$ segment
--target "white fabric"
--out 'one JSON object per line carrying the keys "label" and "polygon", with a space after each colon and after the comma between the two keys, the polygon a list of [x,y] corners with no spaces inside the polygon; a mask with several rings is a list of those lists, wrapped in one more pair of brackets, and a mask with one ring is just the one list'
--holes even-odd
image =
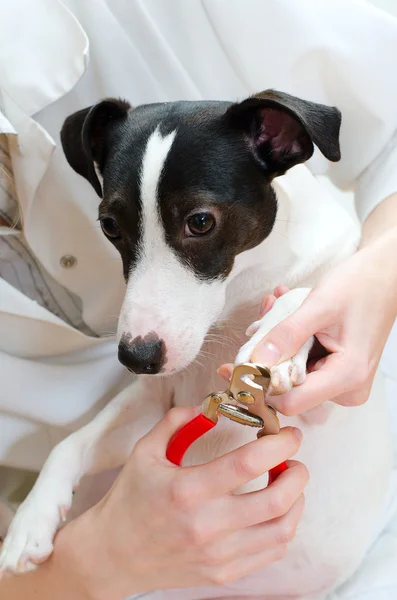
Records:
{"label": "white fabric", "polygon": [[[288,0],[137,0],[128,3],[121,0],[65,0],[13,0],[3,9],[0,21],[0,107],[4,122],[17,132],[19,146],[13,144],[12,159],[25,238],[38,260],[55,280],[83,300],[83,319],[92,330],[104,334],[113,332],[124,289],[120,260],[96,225],[98,199],[91,187],[68,167],[59,145],[59,130],[66,115],[109,95],[127,97],[132,104],[179,99],[240,99],[257,90],[274,87],[309,99],[338,106],[343,114],[341,141],[343,161],[330,166],[317,152],[309,164],[315,174],[327,174],[338,187],[355,189],[360,217],[365,218],[379,201],[397,189],[396,148],[394,133],[397,129],[397,20],[359,0],[292,1]],[[113,337],[99,339],[83,334],[0,279],[0,464],[39,469],[52,446],[67,432],[83,424],[121,387],[127,377],[117,361]],[[67,254],[76,257],[77,265],[69,270],[61,267],[61,258]],[[381,599],[381,578],[371,599]],[[365,598],[348,591],[338,598]],[[390,354],[392,376],[396,371],[395,355]]]}
{"label": "white fabric", "polygon": [[[29,298],[38,303],[73,327],[89,335],[96,335],[85,324],[82,319],[82,300],[48,274],[29,247],[20,223],[20,214],[10,154],[10,144],[15,143],[17,139],[16,134],[10,134],[11,126],[0,116],[0,277]],[[1,133],[2,129],[8,131],[7,133]]]}

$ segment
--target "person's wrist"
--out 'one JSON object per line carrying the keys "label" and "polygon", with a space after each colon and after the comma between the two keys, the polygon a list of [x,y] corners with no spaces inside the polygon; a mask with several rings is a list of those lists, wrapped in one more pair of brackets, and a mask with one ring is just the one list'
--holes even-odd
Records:
{"label": "person's wrist", "polygon": [[101,534],[101,521],[96,506],[75,520],[71,522],[58,533],[56,540],[54,553],[51,560],[57,565],[67,564],[70,575],[70,584],[74,591],[73,598],[85,600],[122,600],[123,596],[117,594],[117,575],[111,576],[111,561],[107,560],[106,553],[107,545],[105,536]]}
{"label": "person's wrist", "polygon": [[79,595],[72,596],[77,600],[81,598],[85,600],[122,600],[127,596],[146,591],[143,587],[136,587],[134,580],[133,565],[129,563],[125,564],[126,557],[122,550],[122,540],[118,545],[112,538],[111,534],[114,529],[114,524],[108,523],[104,500],[62,529],[57,536],[55,545],[54,560],[68,564],[73,580],[73,586]]}
{"label": "person's wrist", "polygon": [[68,565],[68,582],[70,587],[73,592],[73,598],[85,600],[106,600],[101,598],[97,597],[96,592],[95,580],[92,573],[93,553],[92,544],[94,544],[95,532],[89,531],[87,527],[85,515],[70,523],[60,530],[56,537],[54,547],[54,551],[50,561],[56,570],[62,569],[64,565]]}

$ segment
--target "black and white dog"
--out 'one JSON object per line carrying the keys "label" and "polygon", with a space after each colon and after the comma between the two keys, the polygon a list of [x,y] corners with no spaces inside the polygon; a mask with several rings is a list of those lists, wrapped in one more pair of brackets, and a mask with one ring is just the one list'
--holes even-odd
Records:
{"label": "black and white dog", "polygon": [[[355,251],[360,233],[346,212],[332,200],[303,164],[312,156],[314,144],[331,161],[340,160],[339,131],[341,119],[339,110],[269,90],[235,104],[223,102],[178,102],[147,105],[132,109],[128,103],[112,98],[69,116],[62,129],[62,143],[69,164],[92,184],[101,200],[99,212],[103,232],[121,253],[127,289],[119,321],[119,361],[139,376],[88,425],[70,436],[53,450],[32,492],[17,512],[6,539],[0,561],[1,569],[17,570],[18,560],[36,560],[51,554],[53,537],[59,524],[59,506],[63,511],[71,505],[73,489],[84,475],[123,464],[136,442],[172,406],[201,402],[208,393],[222,387],[215,368],[237,356],[236,363],[248,361],[254,346],[272,327],[298,307],[321,275]],[[320,597],[355,571],[367,550],[392,467],[385,402],[375,385],[369,402],[353,411],[331,403],[320,419],[309,416],[282,418],[280,423],[301,427],[305,439],[297,458],[307,465],[311,475],[302,522],[286,557],[241,584],[240,596],[311,599]],[[187,454],[186,464],[205,462],[255,437],[255,432],[224,420]],[[311,339],[296,356],[272,370],[273,393],[281,393],[304,380]],[[244,345],[246,328],[254,319],[263,296],[281,283],[292,288],[257,325],[257,333]],[[258,489],[267,483],[261,478],[244,489]]]}

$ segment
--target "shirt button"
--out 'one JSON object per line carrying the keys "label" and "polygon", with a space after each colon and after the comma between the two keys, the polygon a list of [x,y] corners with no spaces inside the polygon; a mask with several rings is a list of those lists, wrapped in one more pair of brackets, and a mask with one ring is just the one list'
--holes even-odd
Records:
{"label": "shirt button", "polygon": [[60,263],[63,268],[68,269],[75,267],[77,263],[77,259],[75,256],[71,255],[65,255],[60,259]]}

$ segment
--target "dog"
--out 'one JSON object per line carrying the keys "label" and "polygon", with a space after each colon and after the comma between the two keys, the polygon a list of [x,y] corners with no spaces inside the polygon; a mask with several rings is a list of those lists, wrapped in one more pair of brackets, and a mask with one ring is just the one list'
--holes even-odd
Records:
{"label": "dog", "polygon": [[[119,466],[127,459],[136,442],[173,406],[201,403],[209,392],[222,388],[215,368],[237,356],[236,364],[249,361],[254,345],[275,325],[298,308],[322,275],[355,252],[361,234],[348,214],[326,193],[304,164],[317,148],[329,162],[340,160],[339,135],[341,116],[338,109],[304,100],[269,89],[237,103],[211,101],[158,103],[133,108],[125,100],[107,99],[66,118],[60,137],[69,166],[90,182],[101,200],[98,217],[104,234],[120,253],[127,287],[118,325],[118,359],[137,376],[132,384],[103,409],[93,421],[61,442],[51,453],[31,493],[18,510],[6,538],[0,561],[2,570],[28,569],[51,554],[53,537],[72,501],[72,492],[84,475]],[[348,578],[359,565],[369,545],[391,472],[391,454],[385,402],[375,383],[369,402],[352,411],[330,402],[322,418],[281,416],[281,425],[297,425],[303,432],[304,440],[297,458],[306,464],[312,477],[307,489],[305,510],[297,533],[284,559],[227,588],[244,597],[318,599]],[[223,419],[216,428],[195,444],[184,464],[203,463],[253,439],[256,433]],[[282,393],[304,381],[311,339],[294,357],[272,369],[272,393]],[[257,331],[247,343],[245,333],[247,326],[255,320],[262,297],[281,283],[291,288],[255,326]],[[265,487],[265,475],[241,491]]]}

